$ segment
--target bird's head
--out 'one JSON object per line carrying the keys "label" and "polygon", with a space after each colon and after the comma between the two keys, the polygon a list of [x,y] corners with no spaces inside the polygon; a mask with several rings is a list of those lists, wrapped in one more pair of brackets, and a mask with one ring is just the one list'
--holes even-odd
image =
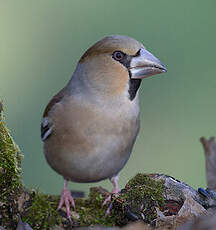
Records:
{"label": "bird's head", "polygon": [[122,94],[126,92],[131,100],[133,100],[140,85],[141,79],[160,73],[166,72],[166,68],[156,57],[146,50],[143,44],[130,37],[118,35],[112,35],[104,38],[96,43],[85,52],[79,61],[76,71],[81,79],[91,90],[99,92],[104,95],[114,96]]}

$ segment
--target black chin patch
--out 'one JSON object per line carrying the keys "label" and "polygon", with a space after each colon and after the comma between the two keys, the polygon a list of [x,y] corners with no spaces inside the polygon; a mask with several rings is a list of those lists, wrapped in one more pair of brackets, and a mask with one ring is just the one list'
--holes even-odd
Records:
{"label": "black chin patch", "polygon": [[136,96],[136,94],[139,88],[141,83],[141,79],[131,79],[130,77],[129,82],[129,87],[128,91],[129,95],[129,99],[132,101]]}
{"label": "black chin patch", "polygon": [[[129,87],[128,91],[129,95],[129,99],[132,101],[136,96],[136,94],[139,88],[141,83],[141,79],[132,79],[131,77],[130,66],[131,60],[132,58],[140,55],[140,50],[138,50],[138,52],[134,55],[127,55],[127,54],[120,51],[115,51],[112,55],[113,59],[114,59],[119,62],[128,70],[129,78]],[[117,60],[115,57],[115,52],[119,52],[123,55],[122,56],[121,60]]]}

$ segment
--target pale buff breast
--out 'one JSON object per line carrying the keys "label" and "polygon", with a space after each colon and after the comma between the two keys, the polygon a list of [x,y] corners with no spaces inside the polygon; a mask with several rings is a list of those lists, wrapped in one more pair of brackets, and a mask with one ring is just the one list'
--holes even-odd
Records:
{"label": "pale buff breast", "polygon": [[[60,102],[51,113],[50,116],[53,120],[53,134],[48,138],[44,144],[46,159],[53,169],[65,177],[76,182],[88,182],[99,181],[111,177],[119,172],[123,168],[129,157],[139,129],[139,112],[136,105],[124,109],[123,107],[112,111],[106,111],[102,108],[87,104],[75,102],[71,99],[60,104]],[[57,113],[62,114],[59,116],[52,116],[52,113]],[[70,103],[70,106],[65,106],[66,103]],[[67,111],[63,110],[67,107]]]}

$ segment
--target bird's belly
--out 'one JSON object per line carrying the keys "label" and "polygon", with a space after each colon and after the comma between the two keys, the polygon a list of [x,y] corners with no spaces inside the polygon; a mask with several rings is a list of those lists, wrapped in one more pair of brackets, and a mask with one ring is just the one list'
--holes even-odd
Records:
{"label": "bird's belly", "polygon": [[[84,135],[80,135],[80,139],[70,139],[72,136],[69,129],[70,136],[65,135],[62,141],[66,143],[57,146],[63,146],[64,147],[54,149],[59,153],[49,151],[49,142],[45,143],[45,153],[47,160],[53,169],[65,177],[75,182],[94,182],[109,178],[117,174],[121,170],[128,160],[139,129],[139,120],[138,118],[123,125],[112,124],[105,130],[97,127],[104,127],[100,124],[93,129],[89,129],[88,125]],[[46,152],[50,153],[47,156]]]}
{"label": "bird's belly", "polygon": [[131,146],[125,145],[126,146],[119,145],[115,143],[113,147],[111,142],[116,142],[112,137],[105,137],[107,141],[101,141],[100,145],[96,145],[94,149],[96,151],[89,152],[86,156],[82,156],[74,158],[73,156],[67,158],[70,165],[68,169],[68,176],[72,181],[81,182],[90,182],[99,181],[108,178],[110,178],[121,170],[127,161],[130,155],[131,151]]}

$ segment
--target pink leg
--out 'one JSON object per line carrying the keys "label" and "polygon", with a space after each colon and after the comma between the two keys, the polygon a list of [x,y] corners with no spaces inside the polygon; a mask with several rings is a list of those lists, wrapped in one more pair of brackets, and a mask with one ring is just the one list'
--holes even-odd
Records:
{"label": "pink leg", "polygon": [[61,194],[61,198],[58,206],[58,210],[59,208],[60,210],[65,203],[66,208],[67,216],[70,220],[71,219],[70,204],[70,202],[72,206],[75,210],[75,203],[73,197],[72,197],[70,192],[67,187],[68,182],[69,181],[65,179],[64,182],[64,187]]}
{"label": "pink leg", "polygon": [[[110,179],[110,180],[112,183],[114,187],[111,193],[104,201],[102,205],[103,206],[107,204],[107,203],[111,201],[111,195],[119,192],[120,190],[118,184],[118,176],[115,176]],[[108,208],[106,212],[106,215],[109,215],[112,208],[112,203],[111,203]]]}

